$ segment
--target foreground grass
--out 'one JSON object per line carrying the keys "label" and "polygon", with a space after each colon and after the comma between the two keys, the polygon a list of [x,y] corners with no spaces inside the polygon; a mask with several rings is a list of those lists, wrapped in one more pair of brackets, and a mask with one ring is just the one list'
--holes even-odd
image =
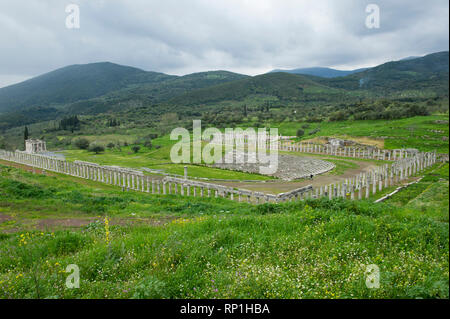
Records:
{"label": "foreground grass", "polygon": [[[412,206],[400,207],[394,204],[374,204],[366,201],[320,200],[273,205],[269,204],[255,206],[218,199],[199,199],[152,195],[117,191],[114,187],[83,181],[67,176],[49,176],[35,175],[0,165],[0,215],[31,216],[36,219],[91,216],[99,218],[85,227],[67,230],[38,230],[20,225],[14,232],[8,225],[0,225],[0,230],[9,231],[0,235],[0,298],[323,298],[449,298],[449,224],[430,208],[425,214]],[[107,236],[103,216],[112,218],[172,218],[158,227],[144,223],[110,226]],[[381,272],[380,289],[368,289],[365,284],[365,271],[368,264],[377,264]],[[65,266],[76,263],[80,269],[80,289],[65,288]],[[441,175],[445,178],[445,172],[437,171]]]}

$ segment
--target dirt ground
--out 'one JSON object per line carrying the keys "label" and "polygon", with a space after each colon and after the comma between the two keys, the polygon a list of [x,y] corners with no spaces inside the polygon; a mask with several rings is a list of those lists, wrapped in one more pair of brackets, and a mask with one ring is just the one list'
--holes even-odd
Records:
{"label": "dirt ground", "polygon": [[241,188],[254,191],[257,191],[275,194],[285,192],[308,185],[312,185],[314,187],[318,187],[327,185],[341,181],[354,176],[362,172],[367,172],[376,167],[375,163],[362,161],[345,160],[348,162],[352,162],[358,165],[358,168],[346,170],[342,175],[332,175],[328,173],[321,175],[317,175],[312,179],[307,179],[290,182],[281,181],[261,183],[251,182],[214,182],[214,183],[226,186]]}
{"label": "dirt ground", "polygon": [[[103,223],[103,218],[93,217],[48,218],[44,217],[39,219],[15,218],[9,215],[0,213],[0,233],[13,233],[24,230],[30,230],[51,231],[69,229],[74,229],[86,226],[90,223],[98,221]],[[169,223],[178,217],[172,216],[162,216],[160,217],[147,217],[143,218],[137,217],[114,217],[110,218],[110,225],[131,226],[133,225],[144,224],[155,226],[160,226]],[[13,227],[6,227],[2,228],[2,223],[14,221]]]}
{"label": "dirt ground", "polygon": [[[33,172],[33,168],[35,173],[40,174],[44,173],[43,172],[43,170],[38,168],[34,168],[33,167],[17,163],[1,160],[0,159],[0,164],[7,166],[9,166],[22,169],[23,170],[30,172]],[[48,171],[46,171],[45,174],[48,175],[53,175]]]}
{"label": "dirt ground", "polygon": [[[377,148],[384,149],[384,139],[380,138],[362,137],[347,136],[343,135],[345,136],[328,136],[346,140],[353,141],[359,144],[372,146],[376,146]],[[314,143],[325,144],[327,141],[325,137],[313,137],[315,138],[308,139],[301,141],[306,143],[309,142]]]}

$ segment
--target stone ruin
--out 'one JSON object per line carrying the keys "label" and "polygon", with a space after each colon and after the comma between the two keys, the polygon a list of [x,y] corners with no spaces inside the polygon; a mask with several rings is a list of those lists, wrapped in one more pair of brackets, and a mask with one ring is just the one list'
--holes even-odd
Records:
{"label": "stone ruin", "polygon": [[36,139],[27,139],[25,142],[25,152],[31,154],[45,152],[47,151],[46,146],[46,142],[42,140]]}
{"label": "stone ruin", "polygon": [[[298,179],[306,178],[327,172],[335,168],[334,164],[330,162],[309,157],[278,154],[278,168],[276,173],[268,175],[287,181],[290,181]],[[210,166],[223,169],[240,171],[250,173],[260,173],[259,166],[267,166],[269,163],[262,163],[257,160],[256,153],[252,152],[234,151],[233,154],[233,163],[225,163],[225,158],[231,155],[227,155],[222,159],[222,163],[216,163]]]}

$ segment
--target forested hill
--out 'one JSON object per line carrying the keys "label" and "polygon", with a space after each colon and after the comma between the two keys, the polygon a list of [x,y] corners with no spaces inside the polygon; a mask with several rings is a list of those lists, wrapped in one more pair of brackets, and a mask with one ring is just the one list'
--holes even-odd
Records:
{"label": "forested hill", "polygon": [[351,104],[362,99],[383,98],[423,100],[438,98],[448,98],[449,72],[449,52],[445,51],[432,54],[422,57],[390,62],[359,72],[342,77],[328,78],[279,72],[275,72],[254,76],[250,76],[224,71],[209,71],[180,76],[169,75],[106,62],[68,66],[17,84],[0,89],[0,130],[41,121],[51,120],[69,115],[88,115],[118,112],[143,107],[149,107],[155,117],[169,111],[202,114],[205,109],[220,111],[226,105],[248,104],[256,108],[267,103],[278,106],[315,107]]}
{"label": "forested hill", "polygon": [[392,94],[396,92],[413,91],[420,91],[426,94],[431,94],[448,96],[449,60],[449,52],[445,51],[427,55],[421,58],[405,59],[398,61],[388,62],[370,69],[343,77],[327,79],[316,77],[312,78],[313,80],[328,86],[348,90],[368,90],[374,93]]}
{"label": "forested hill", "polygon": [[46,107],[51,105],[72,102],[100,96],[112,91],[120,89],[131,84],[160,82],[173,77],[162,73],[152,72],[148,72],[132,67],[119,65],[107,62],[79,65],[73,65],[61,68],[23,82],[0,89],[0,112],[11,111],[18,111],[25,108],[36,106],[42,106]]}
{"label": "forested hill", "polygon": [[367,68],[358,69],[352,70],[340,70],[324,67],[312,67],[310,68],[302,68],[292,69],[288,70],[276,69],[270,72],[282,72],[294,74],[310,75],[319,77],[330,78],[340,77],[359,72],[366,70]]}
{"label": "forested hill", "polygon": [[134,95],[140,95],[156,101],[168,99],[177,94],[181,94],[191,90],[219,84],[244,78],[248,76],[225,71],[216,71],[197,73],[184,76],[169,75],[162,73],[145,71],[132,67],[119,65],[107,62],[79,65],[71,65],[11,86],[0,88],[0,112],[19,112],[25,109],[36,107],[42,107],[46,108],[57,105],[61,105],[79,101],[84,101],[102,96],[117,97],[128,99]]}
{"label": "forested hill", "polygon": [[281,101],[300,101],[314,93],[327,94],[337,93],[340,91],[325,86],[300,75],[279,72],[277,73],[269,73],[206,88],[192,91],[174,98],[169,101],[170,104],[196,105],[216,102],[238,100],[242,100],[250,96],[272,96]]}
{"label": "forested hill", "polygon": [[330,101],[356,95],[351,91],[359,91],[355,93],[361,97],[399,97],[425,97],[448,96],[449,55],[447,51],[428,55],[421,58],[408,59],[386,63],[376,67],[342,77],[330,78],[287,73],[288,72],[273,72],[241,80],[192,91],[176,97],[169,101],[172,104],[197,105],[232,100],[242,100],[249,96],[255,95],[264,96],[271,96],[280,101],[293,101],[297,102],[314,101]]}

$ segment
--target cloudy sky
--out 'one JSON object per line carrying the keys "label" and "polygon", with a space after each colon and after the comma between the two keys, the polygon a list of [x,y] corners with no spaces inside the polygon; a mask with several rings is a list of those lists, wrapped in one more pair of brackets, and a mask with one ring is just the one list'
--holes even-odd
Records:
{"label": "cloudy sky", "polygon": [[[370,66],[410,56],[418,56],[449,49],[449,5],[448,0],[280,0],[67,0],[0,0],[0,88],[67,65],[106,61],[133,66],[148,70],[180,75],[195,72],[223,69],[251,75],[264,73],[275,68],[291,68],[321,66],[348,69]],[[78,4],[80,12],[80,29],[70,29],[66,27],[66,7],[70,4]],[[380,10],[380,28],[366,28],[367,4],[377,4]]]}

